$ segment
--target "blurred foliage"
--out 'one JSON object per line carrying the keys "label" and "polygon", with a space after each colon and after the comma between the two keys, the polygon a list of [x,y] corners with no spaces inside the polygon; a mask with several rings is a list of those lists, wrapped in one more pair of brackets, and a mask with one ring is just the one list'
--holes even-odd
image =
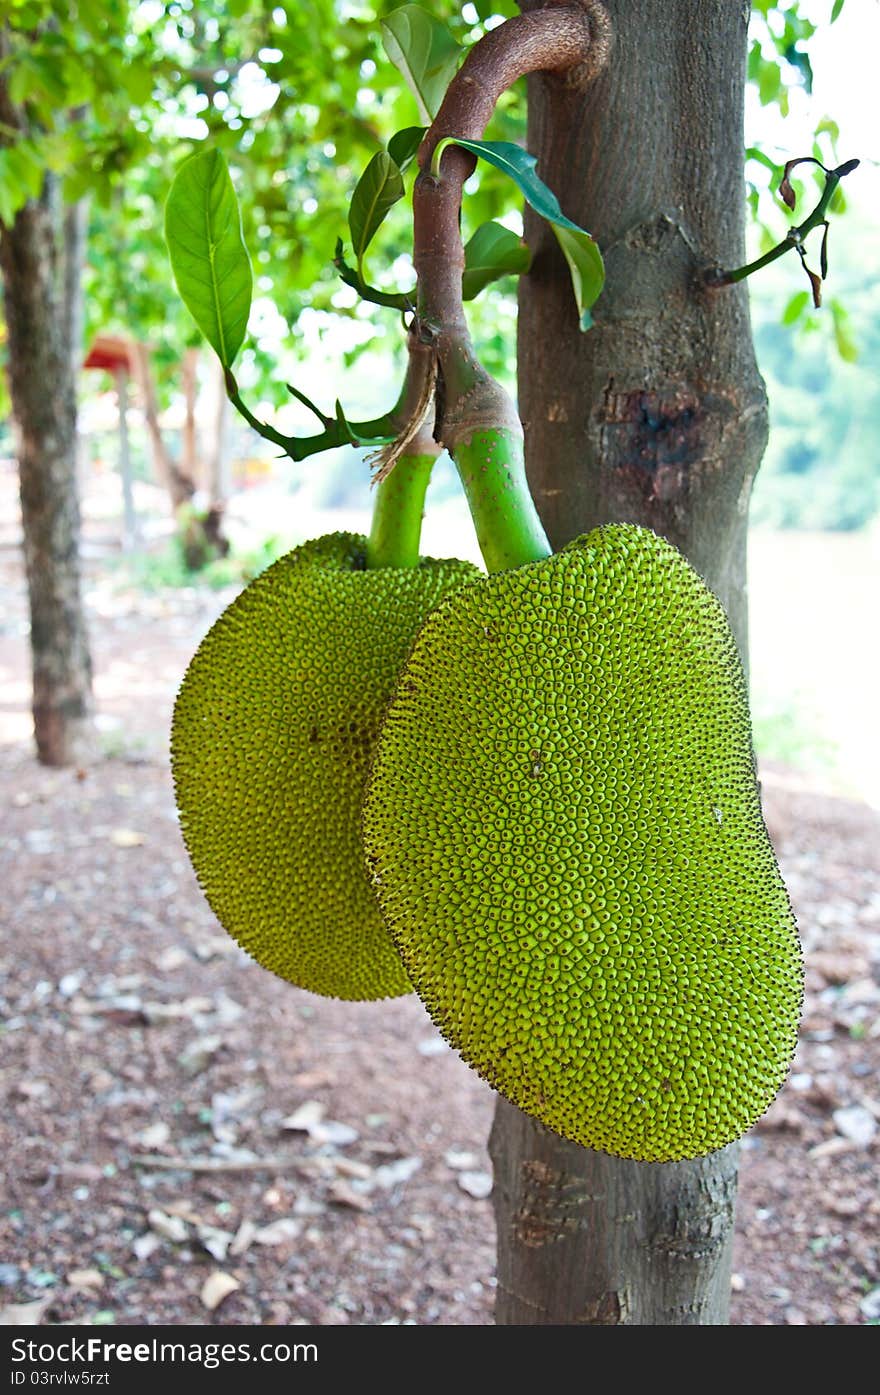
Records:
{"label": "blurred foliage", "polygon": [[[181,535],[175,534],[161,550],[134,552],[117,560],[114,566],[116,586],[120,589],[134,588],[139,591],[150,592],[194,586],[193,569],[187,565]],[[241,550],[234,550],[226,556],[213,559],[198,570],[198,585],[213,589],[243,586],[290,549],[279,536],[271,535],[257,545]]]}
{"label": "blurred foliage", "polygon": [[798,769],[821,773],[834,772],[838,762],[838,750],[834,741],[824,733],[821,722],[810,709],[809,704],[804,698],[787,694],[770,694],[753,685],[751,711],[753,740],[758,761],[773,761]]}
{"label": "blurred foliage", "polygon": [[[799,0],[752,0],[747,75],[762,106],[776,106],[784,117],[789,113],[791,91],[799,87],[812,94],[813,74],[807,46],[817,33],[818,26],[801,12]],[[777,195],[786,159],[810,155],[828,167],[835,167],[855,153],[838,151],[839,127],[828,113],[818,121],[810,150],[788,150],[780,164],[762,147],[746,148],[746,191],[750,221],[747,229],[754,256],[763,255],[782,239],[793,221]],[[792,179],[800,218],[816,203],[824,185],[823,173],[815,167],[807,177]],[[848,198],[839,186],[828,209],[831,216],[845,212]],[[789,323],[793,323],[807,308],[809,297],[797,297],[789,307]],[[827,23],[833,24],[843,11],[845,0],[827,0]]]}
{"label": "blurred foliage", "polygon": [[[389,364],[378,409],[394,400],[404,347],[398,312],[360,303],[331,265],[337,237],[349,243],[348,205],[360,173],[395,131],[419,120],[418,107],[381,46],[380,20],[396,7],[396,0],[16,0],[0,0],[3,42],[0,75],[20,116],[18,129],[0,128],[0,218],[9,219],[22,199],[36,195],[46,168],[59,174],[67,198],[89,197],[91,210],[86,291],[88,333],[121,331],[151,344],[167,398],[184,348],[199,337],[175,290],[162,237],[163,203],[178,163],[208,139],[225,151],[239,195],[256,279],[251,331],[236,372],[244,392],[276,406],[288,400],[284,384],[333,351],[338,365],[321,390],[355,412],[366,381],[357,361],[366,349]],[[754,499],[753,519],[788,526],[858,527],[880,507],[873,443],[878,386],[866,363],[876,362],[880,290],[862,239],[844,233],[845,219],[833,227],[832,294],[820,316],[811,309],[806,288],[793,291],[787,258],[783,280],[766,271],[752,285],[758,352],[770,390],[774,434]],[[816,31],[796,0],[753,0],[748,75],[762,102],[786,112],[792,86],[811,87],[809,48]],[[515,281],[509,278],[469,311],[480,353],[491,370],[511,387],[515,376]],[[791,219],[775,195],[781,171],[766,151],[754,149],[747,163],[753,241],[759,253],[783,237]],[[411,288],[410,217],[406,199],[393,209],[371,248],[370,278],[385,291]],[[517,199],[502,174],[483,165],[467,186],[462,226],[466,238],[491,217],[517,227]],[[465,47],[518,8],[514,0],[434,0],[430,9]],[[526,125],[523,83],[504,96],[486,136],[521,142]],[[813,153],[826,163],[838,163],[837,128],[828,118],[817,128]],[[351,330],[341,356],[352,381],[338,371],[339,319]],[[812,174],[799,184],[807,208],[814,200]],[[827,0],[829,23],[838,18],[844,0]]]}
{"label": "blurred foliage", "polygon": [[[784,528],[853,530],[867,524],[880,513],[880,467],[876,423],[880,409],[880,240],[871,219],[855,211],[832,229],[835,245],[831,272],[836,297],[819,312],[792,303],[808,291],[792,293],[784,259],[750,281],[753,326],[759,365],[767,384],[771,424],[770,442],[756,483],[751,512],[752,523]],[[801,317],[796,330],[793,324],[796,310]]]}

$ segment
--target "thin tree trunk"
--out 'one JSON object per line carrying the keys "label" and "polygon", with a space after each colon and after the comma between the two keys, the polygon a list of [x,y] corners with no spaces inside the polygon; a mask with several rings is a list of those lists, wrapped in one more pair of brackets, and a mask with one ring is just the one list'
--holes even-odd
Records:
{"label": "thin tree trunk", "polygon": [[231,492],[231,484],[227,444],[228,400],[225,389],[224,370],[219,360],[215,359],[214,381],[216,394],[216,403],[211,444],[208,457],[209,489],[209,497],[211,505],[223,507]]}
{"label": "thin tree trunk", "polygon": [[129,442],[127,418],[128,410],[128,369],[123,365],[119,365],[115,371],[118,420],[119,467],[123,499],[123,548],[128,551],[135,545],[138,535],[138,524],[134,501],[132,468]]}
{"label": "thin tree trunk", "polygon": [[168,489],[173,513],[176,517],[181,506],[188,503],[195,492],[195,484],[175,463],[168,450],[159,422],[158,400],[150,360],[150,351],[146,344],[138,343],[133,346],[132,359],[141,393],[146,423],[152,450],[154,466],[159,482]]}
{"label": "thin tree trunk", "polygon": [[196,405],[198,381],[197,374],[199,355],[199,348],[192,347],[185,349],[182,365],[182,379],[185,409],[185,413],[182,433],[180,469],[194,484],[198,483],[198,447],[196,413]]}
{"label": "thin tree trunk", "polygon": [[82,273],[85,258],[88,229],[88,200],[84,198],[65,206],[63,212],[62,310],[63,334],[69,346],[72,362],[72,369],[75,385],[82,365],[84,338],[85,312]]}
{"label": "thin tree trunk", "polygon": [[[519,329],[519,383],[530,483],[553,546],[602,523],[620,519],[649,526],[680,547],[725,605],[746,660],[746,529],[750,487],[766,444],[766,398],[754,359],[745,289],[706,292],[699,276],[704,268],[744,261],[743,102],[748,7],[721,0],[606,0],[615,41],[606,71],[583,94],[543,74],[529,80],[529,147],[566,213],[594,233],[605,255],[608,281],[587,335],[578,330],[567,268],[546,225],[529,215],[526,229],[535,262],[522,284]],[[501,1099],[489,1143],[496,1172],[499,1323],[688,1325],[726,1323],[738,1156],[736,1144],[693,1163],[649,1164],[614,1159],[562,1140]]]}
{"label": "thin tree trunk", "polygon": [[76,405],[72,347],[65,312],[63,279],[59,272],[60,237],[53,176],[47,176],[42,198],[26,202],[10,227],[0,225],[0,257],[8,338],[9,375],[19,468],[25,566],[30,604],[34,727],[39,760],[48,765],[65,765],[85,759],[92,749],[91,664],[82,598],[79,553],[80,518],[76,476]]}

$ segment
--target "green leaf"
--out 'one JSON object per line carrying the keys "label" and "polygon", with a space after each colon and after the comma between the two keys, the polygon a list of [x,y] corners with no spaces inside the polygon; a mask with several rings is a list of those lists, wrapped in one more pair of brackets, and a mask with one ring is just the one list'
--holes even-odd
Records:
{"label": "green leaf", "polygon": [[400,170],[402,174],[414,158],[428,128],[420,126],[410,126],[395,133],[388,142],[387,149],[389,154]]}
{"label": "green leaf", "polygon": [[182,300],[227,370],[231,365],[245,337],[252,296],[252,270],[243,238],[239,208],[225,159],[219,150],[209,149],[191,156],[180,168],[173,181],[165,208],[165,234],[175,278]]}
{"label": "green leaf", "polygon": [[13,190],[12,183],[7,174],[8,152],[0,148],[0,222],[8,227],[12,226],[17,212],[24,202],[23,192],[19,189]]}
{"label": "green leaf", "polygon": [[133,63],[129,63],[120,69],[120,81],[127,95],[135,105],[144,105],[149,102],[153,91],[154,75],[151,66]]}
{"label": "green leaf", "polygon": [[8,91],[9,97],[14,104],[20,105],[27,101],[39,85],[39,75],[37,71],[31,64],[27,54],[18,54],[9,74],[8,81]]}
{"label": "green leaf", "polygon": [[751,146],[746,148],[745,154],[746,160],[753,160],[759,163],[776,176],[779,172],[779,166],[762,150],[758,147]]}
{"label": "green leaf", "polygon": [[580,329],[585,333],[593,324],[591,309],[604,284],[604,267],[598,248],[591,237],[580,229],[573,231],[563,226],[554,228],[557,239],[568,263],[579,316]]}
{"label": "green leaf", "polygon": [[782,324],[791,325],[798,319],[807,306],[811,299],[809,291],[803,290],[794,294],[787,303],[782,315]]}
{"label": "green leaf", "polygon": [[448,86],[457,68],[462,50],[446,27],[418,5],[408,4],[393,11],[380,22],[384,47],[391,62],[399,69],[416,99],[422,120],[429,124],[437,114]]}
{"label": "green leaf", "polygon": [[462,282],[462,293],[464,301],[474,299],[488,284],[509,274],[518,274],[527,270],[530,262],[530,250],[518,235],[497,222],[491,221],[480,226],[469,240],[465,247],[465,267]]}
{"label": "green leaf", "polygon": [[13,195],[20,205],[28,199],[40,197],[45,177],[45,168],[37,147],[31,140],[23,139],[8,147],[5,152],[6,162],[6,171],[5,178],[12,186]]}
{"label": "green leaf", "polygon": [[439,142],[434,153],[434,169],[438,168],[443,149],[452,144],[457,144],[481,157],[510,176],[517,185],[531,207],[550,223],[569,265],[582,330],[587,330],[592,323],[590,309],[600,295],[605,279],[604,265],[600,251],[592,236],[563,214],[556,196],[535,173],[536,157],[513,143],[476,141],[452,137]]}
{"label": "green leaf", "polygon": [[844,6],[845,0],[834,0],[829,22],[833,24],[838,18]]}
{"label": "green leaf", "polygon": [[839,355],[846,362],[851,363],[857,361],[859,357],[859,348],[849,329],[849,314],[841,302],[835,299],[830,302],[835,340]]}
{"label": "green leaf", "polygon": [[368,246],[390,210],[404,195],[404,184],[398,165],[387,152],[382,151],[373,156],[363,173],[354,191],[349,210],[348,222],[359,271],[362,276],[363,258]]}

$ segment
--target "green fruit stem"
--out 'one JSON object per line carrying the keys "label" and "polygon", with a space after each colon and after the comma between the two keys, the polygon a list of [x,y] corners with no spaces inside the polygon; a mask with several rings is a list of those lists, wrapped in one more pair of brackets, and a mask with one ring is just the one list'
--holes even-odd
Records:
{"label": "green fruit stem", "polygon": [[488,572],[498,572],[543,559],[552,553],[526,482],[522,434],[503,429],[480,429],[453,445],[453,456],[466,496],[475,527],[478,541]]}
{"label": "green fruit stem", "polygon": [[416,567],[419,560],[419,549],[426,491],[436,456],[435,452],[400,456],[390,473],[377,486],[366,557],[367,569]]}

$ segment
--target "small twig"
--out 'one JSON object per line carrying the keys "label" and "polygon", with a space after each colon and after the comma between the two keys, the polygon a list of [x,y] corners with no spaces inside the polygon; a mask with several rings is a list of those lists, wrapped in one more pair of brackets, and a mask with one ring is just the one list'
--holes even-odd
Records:
{"label": "small twig", "polygon": [[412,298],[404,292],[385,292],[367,284],[357,270],[349,265],[344,258],[342,240],[338,239],[336,246],[333,262],[343,282],[355,290],[361,299],[378,305],[403,311],[411,311],[414,307]]}
{"label": "small twig", "polygon": [[279,1171],[299,1168],[303,1162],[302,1157],[277,1157],[264,1159],[242,1160],[228,1160],[204,1158],[169,1157],[145,1155],[133,1155],[130,1160],[134,1166],[163,1170],[188,1171],[195,1173],[225,1173],[267,1171]]}
{"label": "small twig", "polygon": [[314,454],[339,446],[351,444],[358,446],[380,445],[394,437],[396,406],[383,416],[365,421],[350,422],[346,419],[338,401],[336,417],[330,417],[323,413],[303,394],[288,384],[288,389],[326,425],[320,434],[308,437],[287,436],[256,417],[241,398],[234,375],[228,368],[225,372],[226,396],[252,428],[264,438],[277,445],[294,461],[300,461]]}
{"label": "small twig", "polygon": [[[713,268],[706,272],[704,279],[707,286],[714,289],[739,282],[791,251],[796,250],[811,282],[814,305],[818,307],[821,300],[821,281],[827,273],[827,221],[825,215],[832,197],[841,179],[859,166],[859,159],[850,160],[830,171],[813,157],[800,157],[786,163],[779,191],[787,206],[793,209],[795,200],[789,177],[792,169],[798,164],[805,162],[819,164],[826,174],[825,188],[815,207],[803,222],[789,229],[784,239],[758,259],[739,268],[725,271],[719,268]],[[806,265],[803,242],[808,233],[818,226],[825,227],[822,251],[822,277],[817,277]]]}

